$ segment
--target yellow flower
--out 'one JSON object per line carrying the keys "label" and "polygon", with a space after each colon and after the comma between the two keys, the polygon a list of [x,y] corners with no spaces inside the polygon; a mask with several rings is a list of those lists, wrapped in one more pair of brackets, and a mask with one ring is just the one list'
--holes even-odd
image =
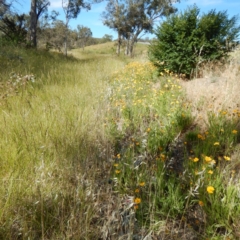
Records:
{"label": "yellow flower", "polygon": [[199,201],[199,205],[201,206],[205,206],[204,205],[203,201]]}
{"label": "yellow flower", "polygon": [[139,193],[140,191],[141,190],[137,189],[136,188],[135,193]]}
{"label": "yellow flower", "polygon": [[207,191],[209,194],[213,194],[214,190],[215,190],[214,187],[210,186],[207,187]]}
{"label": "yellow flower", "polygon": [[215,142],[214,145],[215,146],[217,146],[221,144],[219,142]]}
{"label": "yellow flower", "polygon": [[117,158],[120,159],[121,155],[119,154],[117,154]]}
{"label": "yellow flower", "polygon": [[134,203],[136,204],[140,204],[141,203],[141,199],[139,198],[135,198]]}
{"label": "yellow flower", "polygon": [[115,173],[118,174],[122,171],[119,170],[115,170]]}
{"label": "yellow flower", "polygon": [[230,157],[226,156],[224,156],[224,158],[226,161],[230,161],[232,159]]}
{"label": "yellow flower", "polygon": [[145,131],[150,132],[151,130],[151,128],[147,128],[147,130]]}
{"label": "yellow flower", "polygon": [[140,182],[139,185],[140,186],[142,187],[145,186],[145,182]]}
{"label": "yellow flower", "polygon": [[199,160],[199,158],[195,157],[193,160],[193,162],[198,162]]}
{"label": "yellow flower", "polygon": [[238,131],[237,130],[233,130],[232,132],[233,134],[237,134]]}
{"label": "yellow flower", "polygon": [[212,158],[207,156],[205,156],[205,161],[207,162],[211,162],[212,160]]}
{"label": "yellow flower", "polygon": [[208,171],[209,174],[213,174],[213,171],[211,170]]}
{"label": "yellow flower", "polygon": [[115,162],[114,167],[118,167],[119,165],[120,164],[116,163]]}

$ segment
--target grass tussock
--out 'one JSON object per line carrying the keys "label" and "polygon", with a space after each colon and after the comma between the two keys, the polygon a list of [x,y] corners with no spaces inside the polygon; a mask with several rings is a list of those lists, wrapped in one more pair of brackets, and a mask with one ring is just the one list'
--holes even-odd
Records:
{"label": "grass tussock", "polygon": [[238,93],[240,90],[239,79],[240,69],[240,65],[236,63],[236,59],[232,62],[224,66],[217,66],[213,71],[211,67],[205,69],[204,78],[196,79],[187,82],[182,80],[181,84],[186,90],[186,94],[190,104],[192,107],[192,112],[195,117],[196,122],[201,122],[201,127],[205,128],[208,121],[208,112],[218,115],[224,114],[230,117],[239,114],[239,106],[240,98]]}
{"label": "grass tussock", "polygon": [[[95,200],[95,176],[99,174],[96,168],[102,166],[102,158],[107,154],[108,146],[102,123],[105,111],[104,102],[99,100],[106,87],[106,79],[110,72],[120,67],[122,63],[117,60],[108,61],[104,58],[102,61],[94,60],[90,62],[58,58],[51,68],[52,58],[47,62],[44,54],[43,62],[38,57],[38,65],[42,70],[36,70],[34,81],[23,89],[6,94],[6,89],[2,89],[1,110],[1,121],[0,128],[2,138],[0,142],[1,150],[1,226],[0,233],[1,239],[37,239],[88,238],[95,233],[89,228],[93,215]],[[35,61],[25,60],[21,68],[15,67],[14,71],[26,74],[25,69],[34,69]],[[11,65],[9,69],[15,64],[20,63],[16,62]],[[106,153],[100,150],[104,147]]]}
{"label": "grass tussock", "polygon": [[[143,60],[144,56],[138,60],[131,61],[113,56],[108,45],[104,45],[106,49],[95,46],[80,50],[74,50],[70,53],[75,57],[65,58],[59,54],[16,49],[11,53],[10,49],[4,49],[7,53],[0,56],[5,62],[1,69],[0,130],[1,134],[0,177],[2,183],[0,187],[0,239],[146,239],[150,238],[173,239],[238,239],[240,235],[238,223],[240,219],[239,196],[240,187],[238,180],[240,172],[239,154],[240,112],[237,93],[231,91],[238,88],[237,82],[239,74],[234,66],[229,66],[216,80],[199,79],[184,83],[167,70],[158,75],[153,65]],[[9,59],[10,54],[23,56],[23,62],[17,58]],[[140,54],[147,50],[142,46],[135,50]]]}

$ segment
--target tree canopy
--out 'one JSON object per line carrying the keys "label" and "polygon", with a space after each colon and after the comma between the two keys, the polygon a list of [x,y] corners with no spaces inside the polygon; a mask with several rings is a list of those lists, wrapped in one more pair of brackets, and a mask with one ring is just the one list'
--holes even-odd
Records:
{"label": "tree canopy", "polygon": [[180,73],[184,74],[189,78],[196,76],[200,66],[208,61],[214,61],[226,58],[230,49],[226,46],[227,42],[231,42],[237,39],[239,35],[240,27],[237,23],[239,18],[236,15],[231,18],[228,17],[227,11],[217,12],[216,10],[212,10],[207,13],[200,15],[200,9],[195,5],[180,14],[174,14],[170,16],[157,28],[155,32],[157,39],[150,48],[150,55],[151,59],[159,69],[160,72],[166,69],[176,73]]}
{"label": "tree canopy", "polygon": [[172,13],[176,12],[176,8],[174,8],[173,3],[179,0],[109,0],[107,5],[106,10],[103,14],[103,23],[107,26],[117,31],[119,35],[120,35],[127,40],[129,44],[127,46],[128,50],[128,54],[132,56],[133,52],[133,46],[135,42],[137,42],[139,35],[143,33],[152,32],[154,23],[157,19],[163,16],[167,16]]}

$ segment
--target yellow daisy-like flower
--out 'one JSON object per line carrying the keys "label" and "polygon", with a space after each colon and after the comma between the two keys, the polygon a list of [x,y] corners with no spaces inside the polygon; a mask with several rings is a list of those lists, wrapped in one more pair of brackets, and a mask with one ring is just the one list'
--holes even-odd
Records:
{"label": "yellow daisy-like flower", "polygon": [[115,170],[115,173],[118,174],[122,171],[119,170]]}
{"label": "yellow daisy-like flower", "polygon": [[119,154],[117,154],[117,158],[120,159],[121,157],[121,155]]}
{"label": "yellow daisy-like flower", "polygon": [[226,156],[224,156],[224,158],[226,161],[230,161],[232,159],[230,157]]}
{"label": "yellow daisy-like flower", "polygon": [[135,193],[139,193],[141,191],[139,189],[135,189]]}
{"label": "yellow daisy-like flower", "polygon": [[221,144],[219,142],[215,142],[214,145],[215,146],[219,146]]}
{"label": "yellow daisy-like flower", "polygon": [[142,187],[145,186],[145,182],[140,182],[139,185],[140,186]]}
{"label": "yellow daisy-like flower", "polygon": [[151,130],[151,128],[147,128],[147,130],[145,131],[150,132]]}
{"label": "yellow daisy-like flower", "polygon": [[237,130],[233,130],[232,132],[233,134],[237,134],[238,131]]}
{"label": "yellow daisy-like flower", "polygon": [[199,160],[199,158],[195,157],[193,160],[193,162],[198,162]]}
{"label": "yellow daisy-like flower", "polygon": [[204,206],[204,205],[203,201],[200,201],[198,202],[200,206]]}
{"label": "yellow daisy-like flower", "polygon": [[212,158],[207,156],[205,156],[205,161],[207,162],[211,162],[212,160]]}
{"label": "yellow daisy-like flower", "polygon": [[118,167],[119,165],[120,164],[116,163],[115,162],[114,167]]}
{"label": "yellow daisy-like flower", "polygon": [[141,199],[139,198],[135,198],[134,203],[136,204],[140,204],[141,203]]}
{"label": "yellow daisy-like flower", "polygon": [[209,194],[213,194],[213,193],[215,190],[213,186],[209,186],[207,187],[207,191]]}
{"label": "yellow daisy-like flower", "polygon": [[209,174],[213,174],[213,171],[211,170],[208,171]]}

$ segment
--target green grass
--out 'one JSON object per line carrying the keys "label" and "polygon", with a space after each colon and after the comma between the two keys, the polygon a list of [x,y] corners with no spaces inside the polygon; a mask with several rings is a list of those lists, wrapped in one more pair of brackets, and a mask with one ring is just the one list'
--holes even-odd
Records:
{"label": "green grass", "polygon": [[[122,62],[116,59],[112,59],[111,64],[108,59],[85,61],[66,59],[62,56],[43,52],[34,57],[35,52],[26,53],[21,51],[26,58],[22,64],[16,60],[7,66],[6,72],[14,71],[23,75],[28,74],[27,68],[35,77],[35,82],[28,84],[25,89],[12,94],[1,100],[1,119],[0,130],[2,138],[0,142],[1,154],[1,177],[2,181],[1,188],[1,225],[0,234],[3,239],[10,239],[12,235],[19,235],[24,239],[31,238],[54,239],[61,236],[64,232],[68,234],[75,231],[71,225],[73,220],[76,229],[79,220],[84,227],[84,221],[88,224],[87,213],[92,214],[92,208],[86,203],[91,203],[92,199],[91,182],[96,174],[92,167],[100,164],[101,159],[99,146],[107,144],[102,122],[105,114],[104,102],[99,100],[105,89],[107,77],[111,72],[122,66]],[[85,232],[86,229],[79,229],[75,235],[84,237],[94,233],[89,233],[90,229]],[[91,194],[87,197],[84,192],[88,187]],[[83,176],[88,171],[87,179]],[[68,220],[70,225],[66,228]],[[12,229],[14,225],[16,229]]]}
{"label": "green grass", "polygon": [[[146,58],[147,45],[138,45],[136,51],[137,59],[130,60],[123,57],[117,57],[111,51],[112,43],[87,47],[84,51],[77,49],[70,51],[71,56],[67,58],[59,54],[39,51],[5,48],[0,56],[1,64],[0,137],[0,178],[2,182],[0,186],[0,239],[106,239],[110,237],[114,239],[144,239],[147,235],[164,239],[235,239],[239,238],[239,184],[237,180],[239,176],[239,125],[240,109],[229,111],[223,110],[217,114],[208,113],[207,129],[201,130],[201,124],[197,125],[191,111],[193,110],[186,97],[185,91],[180,85],[180,81],[166,70],[160,77],[151,64],[142,60]],[[209,187],[214,187],[213,193],[208,193]]]}

